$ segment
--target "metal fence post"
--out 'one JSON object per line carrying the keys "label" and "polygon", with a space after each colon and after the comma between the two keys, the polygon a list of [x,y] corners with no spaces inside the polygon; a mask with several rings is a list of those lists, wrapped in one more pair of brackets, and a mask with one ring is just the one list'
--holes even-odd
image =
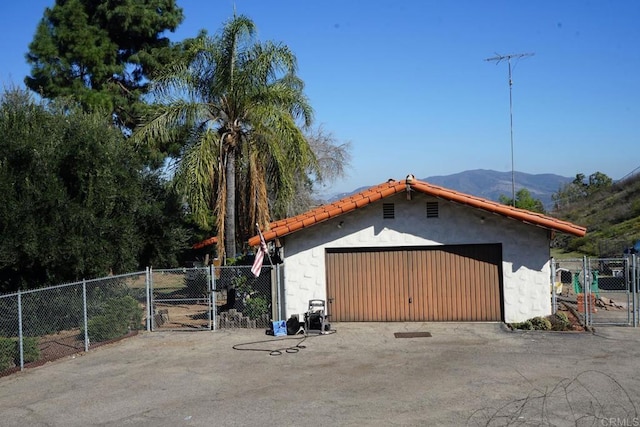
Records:
{"label": "metal fence post", "polygon": [[276,299],[278,306],[278,319],[285,319],[286,321],[286,316],[284,304],[282,302],[282,296],[284,293],[284,277],[282,274],[282,269],[284,266],[284,264],[276,264],[276,282],[277,286],[276,293]]}
{"label": "metal fence post", "polygon": [[147,332],[151,332],[151,318],[152,316],[150,298],[150,274],[148,265],[145,269],[145,284],[146,306],[147,317],[146,320],[146,328]]}
{"label": "metal fence post", "polygon": [[271,305],[271,312],[270,316],[273,321],[281,320],[281,318],[279,310],[279,306],[277,302],[278,287],[277,274],[277,268],[274,269],[274,265],[270,265],[269,274],[271,287],[270,291],[271,291],[270,295],[272,304]]}
{"label": "metal fence post", "polygon": [[585,317],[585,324],[592,327],[592,322],[590,302],[590,277],[589,262],[587,257],[583,255],[583,289],[584,301],[583,301]]}
{"label": "metal fence post", "polygon": [[86,285],[86,281],[84,278],[82,283],[83,295],[83,308],[84,330],[84,342],[85,352],[88,352],[89,346],[88,322],[87,304]]}
{"label": "metal fence post", "polygon": [[623,263],[623,271],[627,294],[627,326],[633,322],[631,313],[628,307],[632,306],[633,294],[633,284],[631,280],[631,263],[629,262],[629,258],[625,257]]}
{"label": "metal fence post", "polygon": [[555,266],[555,260],[552,256],[550,260],[551,264],[551,275],[550,280],[551,284],[552,302],[552,311],[551,315],[557,313],[557,302],[555,284],[556,269]]}
{"label": "metal fence post", "polygon": [[20,365],[21,372],[24,368],[24,356],[23,335],[22,305],[21,296],[21,292],[19,288],[17,293],[18,313],[18,327],[19,343]]}
{"label": "metal fence post", "polygon": [[153,272],[152,267],[148,267],[148,274],[149,279],[148,283],[149,289],[149,299],[150,321],[150,330],[153,331],[155,326],[154,323],[154,314],[153,303],[154,305],[153,296]]}
{"label": "metal fence post", "polygon": [[210,289],[210,295],[209,293],[210,303],[210,330],[217,330],[216,305],[216,300],[215,289],[216,285],[215,278],[215,272],[213,264],[210,264],[209,267]]}
{"label": "metal fence post", "polygon": [[284,286],[281,282],[282,278],[281,271],[283,264],[278,264],[276,267],[276,271],[277,293],[277,299],[279,318],[281,319],[286,318],[286,314],[284,312],[284,308],[282,304],[281,291],[281,287],[284,288]]}
{"label": "metal fence post", "polygon": [[636,254],[631,254],[631,286],[633,286],[632,294],[631,296],[633,304],[633,326],[634,328],[638,326],[638,289],[639,285],[638,280],[638,267]]}

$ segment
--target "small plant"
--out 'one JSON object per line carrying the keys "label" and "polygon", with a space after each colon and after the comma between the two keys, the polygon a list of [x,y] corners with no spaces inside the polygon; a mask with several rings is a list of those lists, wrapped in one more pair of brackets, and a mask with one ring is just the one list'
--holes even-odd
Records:
{"label": "small plant", "polygon": [[551,323],[547,318],[543,317],[536,317],[532,319],[531,318],[531,323],[534,330],[551,330]]}
{"label": "small plant", "polygon": [[551,329],[555,331],[567,331],[572,329],[572,326],[566,314],[562,312],[557,312],[557,313],[549,317],[550,322],[552,326]]}
{"label": "small plant", "polygon": [[3,337],[0,337],[0,372],[5,370],[14,366],[14,357],[15,345],[12,339]]}
{"label": "small plant", "polygon": [[246,276],[239,276],[234,277],[231,281],[232,287],[235,288],[238,294],[245,298],[253,294],[253,290]]}
{"label": "small plant", "polygon": [[527,330],[532,330],[534,329],[532,324],[530,320],[527,320],[523,322],[511,323],[510,326],[512,329]]}
{"label": "small plant", "polygon": [[244,314],[250,318],[250,319],[254,320],[260,317],[264,314],[268,313],[269,308],[269,304],[266,298],[262,297],[252,297],[247,300],[245,304],[246,308]]}
{"label": "small plant", "polygon": [[130,296],[125,296],[108,301],[102,314],[95,316],[88,321],[88,333],[90,341],[97,342],[109,340],[125,335],[132,329],[138,329],[141,324],[143,313],[136,300]]}
{"label": "small plant", "polygon": [[508,324],[512,329],[527,330],[541,330],[545,331],[552,330],[556,331],[561,330],[571,330],[571,325],[565,313],[558,313],[553,315],[545,317],[540,317],[540,316],[529,319],[523,322],[519,322]]}

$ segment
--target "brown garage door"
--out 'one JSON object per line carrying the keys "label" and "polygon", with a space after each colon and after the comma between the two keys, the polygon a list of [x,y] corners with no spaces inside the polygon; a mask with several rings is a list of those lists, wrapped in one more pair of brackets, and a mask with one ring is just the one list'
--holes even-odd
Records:
{"label": "brown garage door", "polygon": [[378,248],[326,250],[327,298],[332,321],[500,321],[502,317],[501,245],[497,244],[459,245],[416,248]]}

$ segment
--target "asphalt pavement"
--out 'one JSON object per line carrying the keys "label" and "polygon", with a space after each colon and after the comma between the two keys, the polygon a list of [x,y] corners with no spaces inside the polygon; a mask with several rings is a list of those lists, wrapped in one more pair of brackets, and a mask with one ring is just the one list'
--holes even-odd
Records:
{"label": "asphalt pavement", "polygon": [[[640,425],[640,329],[629,327],[600,327],[594,333],[510,332],[500,323],[335,323],[335,334],[276,338],[265,335],[263,330],[244,330],[142,333],[134,337],[0,379],[0,426],[277,426],[312,425],[358,426],[487,425]],[[395,338],[395,332],[430,332],[431,337]]]}

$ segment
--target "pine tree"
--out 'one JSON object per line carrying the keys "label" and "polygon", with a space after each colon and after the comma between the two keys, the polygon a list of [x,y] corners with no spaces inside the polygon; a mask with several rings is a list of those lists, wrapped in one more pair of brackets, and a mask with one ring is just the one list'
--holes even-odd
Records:
{"label": "pine tree", "polygon": [[56,0],[55,6],[45,9],[26,57],[31,67],[31,75],[24,80],[27,87],[47,98],[71,97],[89,111],[99,110],[111,112],[117,125],[128,130],[132,129],[143,112],[146,104],[141,99],[148,89],[148,81],[162,65],[171,61],[178,53],[178,48],[163,34],[167,31],[174,31],[183,19],[182,9],[177,7],[175,0]]}

